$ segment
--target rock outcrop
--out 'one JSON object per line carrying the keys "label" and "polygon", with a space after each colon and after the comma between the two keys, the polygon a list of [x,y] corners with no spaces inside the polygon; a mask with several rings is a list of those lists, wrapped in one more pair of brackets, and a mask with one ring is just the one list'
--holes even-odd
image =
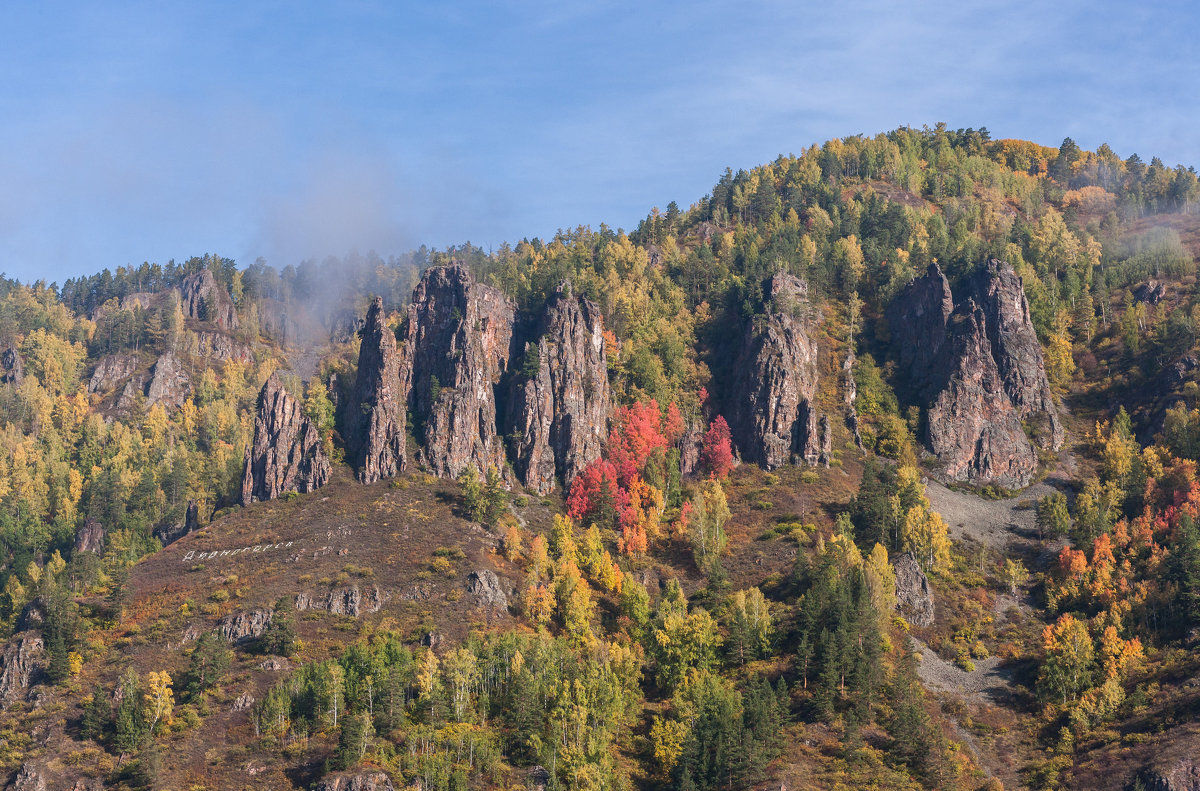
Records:
{"label": "rock outcrop", "polygon": [[224,640],[234,644],[241,643],[261,637],[272,620],[273,614],[272,610],[265,608],[256,608],[248,611],[232,613],[223,617],[218,621],[215,633]]}
{"label": "rock outcrop", "polygon": [[730,425],[734,440],[743,458],[761,465],[770,470],[790,462],[803,460],[811,466],[817,463],[822,450],[814,401],[818,382],[815,309],[808,302],[806,282],[786,273],[777,273],[771,278],[768,288],[768,314],[747,329],[741,353],[735,367]]}
{"label": "rock outcrop", "polygon": [[532,342],[525,344],[522,379],[514,389],[508,424],[512,427],[514,466],[518,478],[525,487],[546,495],[560,478],[567,487],[582,468],[601,455],[611,398],[607,372],[607,361],[600,310],[594,302],[571,296],[569,284],[561,284],[543,310]]}
{"label": "rock outcrop", "polygon": [[241,493],[242,505],[275,499],[287,492],[309,493],[326,484],[331,474],[331,463],[322,446],[318,429],[304,413],[302,404],[283,388],[276,375],[272,373],[259,393],[253,443],[246,448]]}
{"label": "rock outcrop", "polygon": [[35,682],[42,672],[45,656],[44,643],[40,634],[35,631],[22,631],[11,637],[0,652],[0,703],[5,705],[24,695],[31,684]]}
{"label": "rock outcrop", "polygon": [[191,381],[179,358],[171,351],[167,351],[159,357],[151,369],[150,378],[145,390],[146,407],[159,403],[169,407],[181,407],[191,392]]}
{"label": "rock outcrop", "polygon": [[385,773],[378,771],[368,771],[357,774],[338,774],[326,776],[313,787],[313,791],[394,791],[394,787]]}
{"label": "rock outcrop", "polygon": [[227,361],[233,361],[248,365],[253,363],[254,357],[252,348],[248,345],[223,332],[218,332],[207,330],[202,330],[196,333],[196,353],[205,359],[222,362]]}
{"label": "rock outcrop", "polygon": [[1133,296],[1137,301],[1153,305],[1157,304],[1165,298],[1166,294],[1166,288],[1165,284],[1154,279],[1151,279],[1135,288]]}
{"label": "rock outcrop", "polygon": [[479,605],[500,612],[505,612],[508,608],[508,599],[499,578],[493,571],[487,569],[473,572],[467,577],[467,589]]}
{"label": "rock outcrop", "polygon": [[94,519],[88,518],[76,532],[74,546],[74,553],[91,552],[98,555],[103,553],[106,534],[102,524]]}
{"label": "rock outcrop", "polygon": [[182,282],[180,292],[181,305],[185,316],[194,320],[211,322],[225,330],[237,329],[238,322],[235,308],[232,299],[222,286],[218,284],[211,270],[204,269],[187,276]]}
{"label": "rock outcrop", "polygon": [[1172,729],[1155,740],[1154,757],[1141,773],[1142,787],[1150,791],[1200,791],[1200,732],[1194,724],[1188,724]]}
{"label": "rock outcrop", "polygon": [[406,419],[405,389],[400,377],[400,362],[394,334],[384,321],[382,298],[376,297],[368,311],[362,333],[356,381],[350,393],[344,414],[343,432],[348,458],[358,471],[358,477],[365,484],[398,474],[405,467]]}
{"label": "rock outcrop", "polygon": [[378,611],[382,605],[383,599],[377,586],[372,585],[364,589],[354,586],[336,588],[323,595],[314,595],[306,593],[297,594],[294,601],[296,611],[313,610],[323,610],[333,614],[354,617]]}
{"label": "rock outcrop", "polygon": [[24,763],[9,788],[13,791],[47,791],[48,786],[42,769],[30,763]]}
{"label": "rock outcrop", "polygon": [[134,354],[110,354],[101,358],[89,381],[87,389],[89,393],[105,393],[113,390],[122,382],[134,375],[138,366],[138,357]]}
{"label": "rock outcrop", "polygon": [[189,501],[183,520],[167,522],[157,527],[154,531],[154,536],[159,539],[164,547],[199,529],[199,514],[197,501],[193,499]]}
{"label": "rock outcrop", "polygon": [[1041,349],[1033,328],[1021,280],[1007,264],[993,260],[966,283],[966,294],[957,302],[952,298],[948,281],[936,263],[931,265],[925,275],[912,281],[887,312],[893,345],[914,397],[925,409],[923,441],[941,464],[940,476],[949,480],[1014,487],[1027,486],[1037,469],[1037,456],[1021,422],[1026,421],[1041,446],[1058,449],[1064,436],[1046,377]]}
{"label": "rock outcrop", "polygon": [[923,627],[932,625],[935,617],[935,608],[928,580],[911,552],[904,552],[893,563],[896,582],[897,609],[911,625]]}
{"label": "rock outcrop", "polygon": [[[400,370],[401,388],[414,419],[414,431],[420,444],[418,459],[440,477],[454,477],[470,465],[483,472],[492,466],[505,471],[505,452],[498,428],[497,394],[513,354],[515,306],[501,291],[476,282],[465,268],[455,265],[429,268],[416,288],[408,310]],[[371,326],[369,315],[363,342],[365,346]]]}
{"label": "rock outcrop", "polygon": [[23,379],[23,364],[19,351],[12,345],[7,345],[0,353],[0,384],[11,384],[18,387]]}

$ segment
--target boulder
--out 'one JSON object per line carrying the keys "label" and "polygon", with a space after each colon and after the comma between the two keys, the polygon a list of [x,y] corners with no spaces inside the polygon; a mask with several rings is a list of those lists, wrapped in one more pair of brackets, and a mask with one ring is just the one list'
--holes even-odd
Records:
{"label": "boulder", "polygon": [[31,684],[35,682],[42,672],[45,656],[44,643],[41,635],[35,631],[23,631],[12,636],[0,651],[0,703],[7,704],[24,695]]}
{"label": "boulder", "polygon": [[231,707],[231,711],[238,712],[247,710],[254,706],[256,701],[254,696],[247,692],[235,699]]}
{"label": "boulder", "polygon": [[154,536],[159,539],[164,547],[199,529],[198,506],[197,500],[189,500],[183,521],[168,522],[157,527],[154,531]]}
{"label": "boulder", "polygon": [[182,282],[180,292],[181,305],[185,316],[190,319],[210,322],[223,329],[230,330],[236,329],[238,325],[237,315],[232,299],[222,286],[218,284],[211,270],[204,269],[187,276]]}
{"label": "boulder", "polygon": [[376,297],[369,308],[362,333],[356,381],[349,394],[344,415],[343,432],[348,458],[358,471],[358,478],[365,484],[396,475],[405,468],[406,412],[404,391],[400,376],[395,336],[385,322],[382,298]]}
{"label": "boulder", "polygon": [[547,303],[538,322],[534,341],[525,344],[521,375],[514,390],[506,434],[513,436],[514,469],[522,485],[542,495],[551,491],[560,479],[567,488],[580,469],[600,456],[605,436],[611,398],[607,372],[607,361],[600,310],[594,302],[571,296],[569,284],[563,283]]}
{"label": "boulder", "polygon": [[493,466],[505,472],[505,452],[498,428],[497,394],[513,353],[515,306],[501,291],[475,282],[465,267],[454,265],[429,268],[417,285],[406,318],[400,368],[401,389],[414,420],[414,432],[421,446],[417,458],[438,476],[454,477],[470,465],[482,472]]}
{"label": "boulder", "polygon": [[1165,284],[1154,279],[1150,279],[1145,283],[1138,286],[1134,291],[1133,296],[1137,301],[1153,305],[1157,304],[1165,298],[1166,294],[1166,288]]}
{"label": "boulder", "polygon": [[87,389],[89,393],[105,393],[116,389],[119,384],[132,376],[136,372],[138,365],[138,357],[134,354],[110,354],[101,358],[89,381]]}
{"label": "boulder", "polygon": [[814,401],[818,382],[816,333],[818,319],[815,308],[808,302],[806,282],[786,273],[776,273],[769,281],[767,313],[746,328],[742,349],[736,364],[729,424],[734,440],[743,458],[771,470],[788,463],[802,460],[813,466],[820,459],[821,443]]}
{"label": "boulder", "polygon": [[181,407],[191,393],[190,378],[179,359],[173,351],[167,351],[159,357],[151,369],[149,382],[146,386],[145,392],[147,408],[159,402],[168,407]]}
{"label": "boulder", "polygon": [[272,372],[259,394],[253,441],[245,450],[241,496],[242,505],[275,499],[287,492],[309,493],[326,484],[331,476],[331,463],[323,448],[318,429],[304,413],[302,404],[283,388],[276,375]]}
{"label": "boulder", "polygon": [[366,613],[376,612],[381,608],[383,601],[379,588],[373,585],[362,590],[357,586],[336,588],[323,595],[314,595],[306,593],[296,594],[294,604],[296,611],[313,610],[325,610],[332,614],[357,617]]}
{"label": "boulder", "polygon": [[15,386],[20,385],[23,379],[23,365],[21,357],[16,347],[10,344],[0,351],[0,384],[11,384]]}
{"label": "boulder", "polygon": [[933,625],[935,614],[933,598],[928,580],[911,552],[904,552],[892,563],[895,572],[897,609],[910,624],[923,627]]}
{"label": "boulder", "polygon": [[325,776],[313,787],[313,791],[394,791],[394,787],[387,775],[379,771],[368,771],[355,774],[341,773]]}
{"label": "boulder", "polygon": [[1028,485],[1036,471],[1037,456],[1024,428],[1027,423],[1042,446],[1057,449],[1063,442],[1063,431],[1046,377],[1041,348],[1033,328],[1022,283],[1009,265],[993,259],[966,283],[966,294],[955,303],[946,278],[936,263],[931,264],[925,275],[912,281],[887,311],[893,346],[912,397],[926,410],[922,440],[942,465],[939,474],[943,479],[1016,488]]}
{"label": "boulder", "polygon": [[105,530],[100,522],[89,517],[76,532],[74,546],[74,553],[89,552],[99,555],[103,553],[105,538]]}
{"label": "boulder", "polygon": [[272,610],[265,608],[256,608],[248,611],[232,613],[223,617],[218,621],[215,633],[223,639],[234,644],[242,643],[262,636],[272,619],[273,614]]}
{"label": "boulder", "polygon": [[487,569],[472,572],[467,579],[467,591],[474,596],[479,605],[501,612],[508,611],[508,599],[499,578],[493,571]]}

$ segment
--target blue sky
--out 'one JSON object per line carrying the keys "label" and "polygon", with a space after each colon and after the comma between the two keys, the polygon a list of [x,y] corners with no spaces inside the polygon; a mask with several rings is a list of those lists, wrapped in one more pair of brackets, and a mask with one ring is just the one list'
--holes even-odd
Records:
{"label": "blue sky", "polygon": [[122,265],[216,252],[247,264],[260,255],[278,266],[353,248],[391,254],[425,243],[436,247],[468,240],[486,247],[582,224],[632,228],[651,207],[675,200],[685,207],[706,193],[726,166],[746,168],[832,137],[944,122],[1055,145],[1068,135],[1088,149],[1107,141],[1118,153],[1200,166],[1200,13],[1187,2],[970,2],[722,3],[536,2],[6,3],[0,11],[0,270],[21,278],[54,280]]}

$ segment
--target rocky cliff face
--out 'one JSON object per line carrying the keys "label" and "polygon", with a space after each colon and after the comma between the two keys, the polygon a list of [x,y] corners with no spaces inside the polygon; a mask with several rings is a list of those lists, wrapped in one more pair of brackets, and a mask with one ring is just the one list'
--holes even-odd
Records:
{"label": "rocky cliff face", "polygon": [[262,608],[256,608],[249,611],[232,613],[221,618],[218,622],[214,632],[223,639],[234,644],[239,644],[261,637],[272,620],[273,613],[270,609]]}
{"label": "rocky cliff face", "polygon": [[18,350],[14,346],[10,345],[0,351],[0,384],[7,384],[20,385],[23,379],[23,364]]}
{"label": "rocky cliff face", "polygon": [[331,472],[331,464],[323,449],[317,428],[303,412],[302,404],[284,389],[273,373],[264,385],[259,395],[253,442],[246,450],[241,494],[241,504],[275,499],[286,492],[311,492],[328,482]]}
{"label": "rocky cliff face", "polygon": [[167,351],[158,358],[150,372],[150,380],[145,389],[146,403],[147,408],[159,402],[168,407],[181,407],[191,392],[190,378],[178,357],[171,351]]}
{"label": "rocky cliff face", "polygon": [[1064,437],[1046,378],[1041,351],[1032,326],[1021,281],[1007,264],[992,261],[967,283],[967,294],[955,303],[950,297],[949,282],[936,264],[907,287],[887,312],[894,346],[915,398],[926,410],[923,441],[941,464],[940,476],[950,480],[1015,487],[1027,486],[1036,471],[1037,457],[1021,422],[1026,419],[1047,447],[1058,448]]}
{"label": "rocky cliff face", "polygon": [[313,787],[313,791],[394,791],[394,787],[385,773],[377,771],[369,771],[356,774],[338,774],[326,776],[317,785]]}
{"label": "rocky cliff face", "polygon": [[579,470],[601,455],[611,398],[607,374],[607,360],[599,308],[589,300],[572,297],[565,283],[546,305],[535,332],[535,340],[526,344],[522,373],[526,377],[516,385],[510,405],[509,432],[516,437],[513,450],[516,474],[523,485],[542,495],[551,491],[559,478],[568,487]]}
{"label": "rocky cliff face", "polygon": [[493,466],[505,470],[504,448],[498,430],[497,395],[513,352],[515,305],[498,290],[475,282],[467,270],[456,265],[428,269],[416,288],[408,310],[400,370],[400,385],[415,422],[414,431],[421,445],[418,458],[437,475],[453,477],[471,464],[481,471]]}
{"label": "rocky cliff face", "polygon": [[818,382],[815,309],[808,303],[806,282],[785,273],[776,273],[768,284],[769,304],[767,315],[747,329],[741,353],[736,364],[730,424],[734,440],[743,458],[771,469],[793,461],[802,460],[811,465],[816,464],[821,454],[821,442],[814,400]]}
{"label": "rocky cliff face", "polygon": [[376,297],[369,309],[362,332],[356,380],[347,400],[343,426],[348,458],[357,469],[359,480],[368,484],[397,474],[405,468],[406,418],[405,391],[402,387],[395,337],[384,321],[382,298]]}
{"label": "rocky cliff face", "polygon": [[295,596],[294,605],[296,611],[315,610],[323,610],[333,614],[357,617],[366,613],[378,612],[383,603],[383,598],[377,586],[372,585],[362,589],[357,586],[340,587],[321,594],[300,593]]}
{"label": "rocky cliff face", "polygon": [[42,671],[45,655],[43,639],[37,631],[25,631],[14,635],[0,651],[0,704],[5,706],[25,694],[31,683],[35,682]]}
{"label": "rocky cliff face", "polygon": [[208,321],[225,330],[237,329],[238,323],[236,312],[230,295],[217,282],[212,272],[206,269],[187,276],[182,282],[180,291],[182,309],[187,318],[202,321]]}
{"label": "rocky cliff face", "polygon": [[136,372],[138,364],[138,357],[134,354],[110,354],[101,358],[89,382],[87,389],[89,393],[104,393],[113,390],[123,381],[129,378]]}
{"label": "rocky cliff face", "polygon": [[252,348],[247,344],[237,340],[226,333],[202,330],[196,333],[196,354],[207,359],[223,362],[232,360],[247,365],[253,363],[254,357]]}
{"label": "rocky cliff face", "polygon": [[74,553],[91,552],[98,555],[103,553],[106,534],[102,524],[94,519],[88,518],[76,532],[74,546]]}
{"label": "rocky cliff face", "polygon": [[931,626],[935,618],[935,608],[928,580],[911,552],[904,552],[893,563],[896,582],[896,590],[897,608],[903,617],[911,624],[917,626]]}

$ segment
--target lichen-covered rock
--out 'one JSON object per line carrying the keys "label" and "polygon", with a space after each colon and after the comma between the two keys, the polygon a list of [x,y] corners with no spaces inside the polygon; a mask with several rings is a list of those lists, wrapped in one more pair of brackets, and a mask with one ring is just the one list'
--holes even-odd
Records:
{"label": "lichen-covered rock", "polygon": [[148,407],[157,403],[176,408],[181,407],[191,393],[191,381],[181,361],[172,351],[167,351],[158,358],[150,372],[150,379],[145,389],[146,403]]}
{"label": "lichen-covered rock", "polygon": [[93,518],[87,518],[75,534],[74,553],[90,552],[98,555],[103,553],[106,534],[102,524]]}
{"label": "lichen-covered rock", "polygon": [[183,520],[164,523],[155,529],[154,536],[159,539],[164,547],[199,529],[199,513],[197,501],[193,499],[188,503]]}
{"label": "lichen-covered rock", "polygon": [[138,357],[133,354],[110,354],[101,358],[89,381],[87,389],[89,393],[105,393],[113,390],[122,382],[129,378],[136,372],[138,365]]}
{"label": "lichen-covered rock", "polygon": [[500,612],[508,611],[508,599],[499,578],[493,571],[486,569],[472,572],[467,579],[467,591],[474,596],[478,604]]}
{"label": "lichen-covered rock", "polygon": [[185,316],[191,319],[210,322],[226,330],[236,329],[238,325],[237,315],[232,299],[222,286],[217,282],[211,270],[204,269],[187,276],[182,282],[180,292],[181,305]]}
{"label": "lichen-covered rock", "polygon": [[372,585],[362,590],[356,585],[334,589],[323,595],[313,595],[306,593],[297,594],[294,601],[296,611],[313,610],[323,610],[333,614],[357,617],[366,613],[376,612],[382,607],[383,599],[378,587]]}
{"label": "lichen-covered rock", "polygon": [[309,493],[326,484],[331,474],[331,463],[322,446],[319,432],[311,420],[304,414],[302,404],[283,388],[276,375],[272,372],[259,394],[253,442],[246,448],[241,493],[242,505],[275,499],[287,492]]}
{"label": "lichen-covered rock", "polygon": [[475,282],[466,269],[458,265],[428,268],[415,290],[407,315],[400,370],[401,388],[414,419],[414,431],[420,444],[419,460],[439,476],[454,477],[470,465],[481,471],[493,467],[505,471],[505,452],[498,428],[497,394],[512,355],[515,305],[499,290]]}
{"label": "lichen-covered rock", "polygon": [[35,682],[42,672],[45,658],[44,642],[41,635],[35,631],[23,631],[12,636],[0,651],[0,704],[7,704],[24,695],[31,684]]}
{"label": "lichen-covered rock", "polygon": [[923,627],[933,625],[935,613],[933,598],[928,580],[911,552],[907,552],[900,555],[893,563],[895,573],[897,609],[910,624]]}
{"label": "lichen-covered rock", "polygon": [[272,610],[264,608],[256,608],[248,611],[232,613],[223,617],[218,621],[215,633],[224,640],[235,644],[240,643],[261,637],[272,620],[273,614]]}
{"label": "lichen-covered rock", "polygon": [[0,384],[10,384],[17,386],[21,384],[24,375],[22,359],[17,349],[12,345],[7,345],[0,353]]}
{"label": "lichen-covered rock", "polygon": [[533,341],[525,345],[525,358],[522,366],[524,379],[516,385],[510,408],[509,433],[514,436],[514,469],[523,486],[543,495],[551,491],[559,478],[568,487],[580,469],[601,455],[610,404],[610,394],[602,320],[598,306],[588,300],[571,296],[569,284],[562,284],[544,307]]}
{"label": "lichen-covered rock", "polygon": [[914,397],[926,410],[922,440],[941,463],[940,476],[946,479],[1014,488],[1028,485],[1037,469],[1037,457],[1021,421],[1027,421],[1044,446],[1057,449],[1063,441],[1063,430],[1052,399],[1040,349],[1031,321],[1022,284],[1009,265],[993,260],[966,283],[967,293],[957,303],[951,298],[949,284],[937,264],[932,264],[924,276],[913,280],[887,311],[893,345]]}
{"label": "lichen-covered rock", "polygon": [[326,776],[313,787],[313,791],[394,791],[394,787],[387,775],[379,771],[368,771],[357,774],[338,774]]}
{"label": "lichen-covered rock", "polygon": [[254,360],[253,349],[248,345],[223,332],[218,332],[207,330],[202,330],[196,333],[196,351],[197,355],[206,359],[220,362],[233,361],[247,365],[252,364]]}
{"label": "lichen-covered rock", "polygon": [[348,458],[356,468],[361,482],[368,483],[395,476],[404,469],[406,463],[405,448],[406,406],[395,337],[385,321],[382,298],[376,297],[368,311],[362,333],[356,380],[345,409],[343,426]]}
{"label": "lichen-covered rock", "polygon": [[820,458],[820,439],[814,402],[818,381],[815,309],[808,302],[806,282],[786,273],[776,273],[768,285],[769,302],[766,315],[747,328],[742,350],[735,368],[730,425],[734,440],[743,458],[772,470],[790,462],[802,460],[813,466]]}

